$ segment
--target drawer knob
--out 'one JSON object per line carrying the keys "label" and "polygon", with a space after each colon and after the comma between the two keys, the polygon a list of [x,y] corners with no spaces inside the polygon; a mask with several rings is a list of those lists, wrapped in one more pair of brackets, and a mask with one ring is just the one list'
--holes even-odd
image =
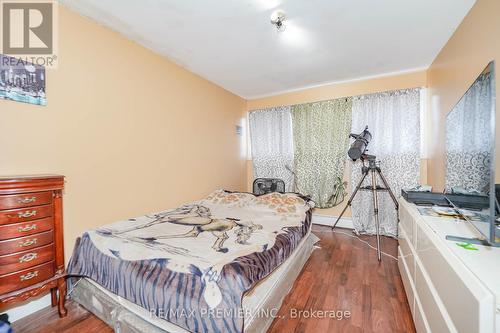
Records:
{"label": "drawer knob", "polygon": [[36,216],[37,212],[36,210],[32,210],[34,211],[19,212],[18,215],[19,218],[26,218],[34,216]]}
{"label": "drawer knob", "polygon": [[33,203],[36,201],[36,197],[34,196],[32,197],[26,197],[20,198],[18,199],[18,203],[22,204]]}
{"label": "drawer knob", "polygon": [[38,256],[38,254],[36,253],[28,253],[19,258],[19,263],[22,263],[31,261],[37,258]]}
{"label": "drawer knob", "polygon": [[27,232],[32,230],[36,230],[37,229],[37,225],[35,224],[31,224],[33,225],[28,225],[24,227],[18,227],[18,231],[21,232]]}
{"label": "drawer knob", "polygon": [[23,242],[20,242],[20,247],[26,247],[31,246],[37,243],[37,238],[32,238],[34,239],[29,239]]}
{"label": "drawer knob", "polygon": [[20,280],[21,282],[24,281],[29,280],[37,276],[38,276],[38,271],[32,271],[34,272],[30,272],[26,274],[20,276]]}

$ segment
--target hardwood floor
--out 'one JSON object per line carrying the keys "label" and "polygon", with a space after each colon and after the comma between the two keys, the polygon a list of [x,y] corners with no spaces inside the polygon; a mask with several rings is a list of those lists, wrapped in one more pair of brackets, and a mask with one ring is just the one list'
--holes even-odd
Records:
{"label": "hardwood floor", "polygon": [[[350,230],[337,228],[334,234],[329,227],[313,226],[313,232],[321,239],[320,243],[321,249],[314,252],[296,282],[292,291],[285,299],[279,313],[282,317],[275,320],[268,332],[381,332],[415,332],[414,326],[396,261],[384,255],[381,263],[377,262],[376,251],[354,238],[344,234],[353,235]],[[352,316],[348,319],[336,320],[338,319],[292,318],[294,309],[303,309],[349,311]],[[397,257],[397,240],[382,236],[382,250],[387,253]],[[375,246],[375,237],[362,236],[361,238]]]}
{"label": "hardwood floor", "polygon": [[[320,249],[315,250],[295,283],[294,288],[285,299],[277,317],[268,331],[270,333],[297,332],[415,332],[414,325],[395,259],[384,256],[380,265],[377,260],[375,251],[356,239],[348,236],[352,234],[350,230],[338,228],[334,234],[329,227],[313,225],[313,232],[321,239],[319,243]],[[113,332],[111,328],[76,303],[69,301],[67,318],[59,319],[56,307],[44,309],[17,322],[13,326],[14,332],[65,333],[94,332],[104,333]],[[397,241],[383,236],[382,241],[383,250],[393,256],[397,255]],[[363,236],[362,238],[374,245],[374,237]],[[351,315],[341,320],[337,319],[340,312]],[[318,316],[329,317],[335,314],[337,318],[317,318]],[[308,311],[299,316],[300,309]],[[318,311],[325,311],[322,315]]]}

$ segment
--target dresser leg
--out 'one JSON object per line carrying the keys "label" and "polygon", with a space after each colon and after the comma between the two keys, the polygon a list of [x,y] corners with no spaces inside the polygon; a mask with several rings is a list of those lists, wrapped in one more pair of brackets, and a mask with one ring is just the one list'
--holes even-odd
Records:
{"label": "dresser leg", "polygon": [[67,288],[65,278],[62,278],[58,280],[58,289],[59,293],[58,304],[58,308],[59,316],[62,318],[66,316],[67,314],[67,310],[65,306],[65,300]]}
{"label": "dresser leg", "polygon": [[51,306],[54,307],[58,304],[57,297],[57,288],[52,288],[51,291]]}

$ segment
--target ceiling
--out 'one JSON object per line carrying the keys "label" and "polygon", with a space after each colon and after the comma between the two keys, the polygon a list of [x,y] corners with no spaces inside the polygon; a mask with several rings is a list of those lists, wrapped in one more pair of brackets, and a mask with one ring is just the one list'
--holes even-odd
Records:
{"label": "ceiling", "polygon": [[[231,0],[59,0],[62,4],[110,28],[168,58],[183,67],[211,81],[244,98],[251,99],[323,84],[428,68],[476,0]],[[270,14],[277,9],[283,10],[287,17],[286,30],[279,34],[270,22]]]}

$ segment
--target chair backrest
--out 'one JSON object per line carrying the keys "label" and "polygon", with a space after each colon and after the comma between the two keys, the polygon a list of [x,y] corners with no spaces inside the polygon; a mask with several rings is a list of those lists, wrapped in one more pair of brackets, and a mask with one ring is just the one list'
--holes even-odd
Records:
{"label": "chair backrest", "polygon": [[254,180],[253,185],[253,193],[257,195],[268,194],[266,193],[276,192],[285,193],[285,184],[283,180],[275,178],[258,178]]}

